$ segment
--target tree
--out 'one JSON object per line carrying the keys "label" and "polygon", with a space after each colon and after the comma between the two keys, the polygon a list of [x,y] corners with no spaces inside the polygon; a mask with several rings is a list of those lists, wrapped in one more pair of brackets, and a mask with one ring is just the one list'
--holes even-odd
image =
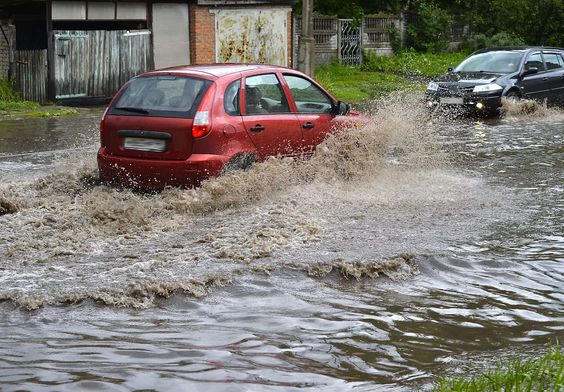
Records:
{"label": "tree", "polygon": [[439,52],[446,49],[450,40],[450,36],[453,19],[447,12],[434,2],[421,0],[415,2],[415,10],[416,15],[412,22],[408,27],[408,31],[413,47],[417,50],[431,52]]}

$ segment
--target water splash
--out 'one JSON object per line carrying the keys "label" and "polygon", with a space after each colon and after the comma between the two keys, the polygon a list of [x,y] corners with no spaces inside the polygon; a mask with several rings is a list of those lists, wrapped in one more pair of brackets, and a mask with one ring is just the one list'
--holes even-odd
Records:
{"label": "water splash", "polygon": [[542,118],[550,116],[557,116],[563,113],[557,108],[551,108],[547,106],[546,102],[542,103],[534,100],[527,99],[523,99],[516,101],[508,100],[504,97],[502,97],[502,105],[499,110],[501,118],[511,119],[534,118]]}
{"label": "water splash", "polygon": [[[109,305],[147,307],[156,299],[179,291],[198,296],[206,294],[212,287],[234,281],[237,276],[299,266],[305,273],[321,275],[337,269],[343,277],[375,277],[380,273],[394,280],[404,280],[417,273],[416,259],[393,256],[408,252],[416,255],[420,245],[435,241],[434,219],[450,227],[452,233],[467,233],[468,227],[460,223],[467,208],[478,208],[490,194],[483,189],[483,184],[444,170],[448,161],[437,140],[438,125],[427,121],[426,112],[418,96],[406,94],[376,104],[366,125],[347,129],[332,135],[307,159],[270,159],[246,171],[238,171],[205,182],[198,189],[168,189],[154,195],[97,185],[95,153],[72,153],[58,161],[50,173],[27,181],[10,181],[0,184],[0,195],[18,208],[16,213],[0,216],[0,266],[4,272],[0,280],[0,298],[31,308],[46,304],[75,303],[88,297]],[[350,241],[348,231],[356,231],[355,218],[366,228]],[[430,219],[425,238],[416,227],[426,224],[421,219]],[[387,238],[409,238],[408,244],[397,240],[392,248]]]}

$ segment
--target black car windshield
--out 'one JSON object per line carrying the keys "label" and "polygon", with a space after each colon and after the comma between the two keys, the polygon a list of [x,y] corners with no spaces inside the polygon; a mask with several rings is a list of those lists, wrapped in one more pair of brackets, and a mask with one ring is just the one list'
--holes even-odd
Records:
{"label": "black car windshield", "polygon": [[114,113],[140,115],[148,115],[172,117],[184,117],[193,118],[194,114],[201,99],[211,82],[203,79],[174,75],[152,75],[154,76],[139,77],[131,80],[115,102],[110,110]]}
{"label": "black car windshield", "polygon": [[523,53],[512,51],[493,51],[473,55],[464,60],[454,71],[457,72],[477,72],[500,73],[500,74],[516,72],[518,69]]}

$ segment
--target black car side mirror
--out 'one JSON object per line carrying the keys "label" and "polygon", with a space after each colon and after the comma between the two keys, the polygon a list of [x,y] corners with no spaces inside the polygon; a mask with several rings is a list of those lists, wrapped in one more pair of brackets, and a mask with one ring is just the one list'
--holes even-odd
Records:
{"label": "black car side mirror", "polygon": [[526,69],[522,71],[521,76],[525,76],[538,73],[539,69],[536,67],[533,67]]}
{"label": "black car side mirror", "polygon": [[448,69],[448,72],[451,72],[455,69],[452,67],[448,67],[447,71]]}
{"label": "black car side mirror", "polygon": [[336,105],[333,106],[333,110],[332,111],[334,115],[346,115],[349,113],[350,109],[350,105],[344,102],[340,101],[338,101]]}

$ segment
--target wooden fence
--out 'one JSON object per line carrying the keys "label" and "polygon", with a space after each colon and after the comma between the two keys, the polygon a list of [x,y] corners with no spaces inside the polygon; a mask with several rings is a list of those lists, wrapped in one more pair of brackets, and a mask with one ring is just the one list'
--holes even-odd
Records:
{"label": "wooden fence", "polygon": [[47,102],[48,98],[47,89],[48,72],[47,65],[47,50],[21,50],[15,52],[16,72],[16,91],[20,92],[23,99],[43,103]]}
{"label": "wooden fence", "polygon": [[132,77],[153,67],[150,32],[146,30],[132,31],[55,31],[55,72],[56,98],[60,99],[86,96],[91,97],[110,97],[118,90],[120,86]]}
{"label": "wooden fence", "polygon": [[138,74],[153,68],[152,48],[149,30],[123,31],[100,31],[53,31],[54,44],[53,63],[50,64],[47,50],[23,50],[15,51],[15,71],[16,90],[21,94],[23,99],[44,103],[49,100],[49,65],[53,67],[55,94],[55,100],[82,97],[112,97],[124,82]]}

